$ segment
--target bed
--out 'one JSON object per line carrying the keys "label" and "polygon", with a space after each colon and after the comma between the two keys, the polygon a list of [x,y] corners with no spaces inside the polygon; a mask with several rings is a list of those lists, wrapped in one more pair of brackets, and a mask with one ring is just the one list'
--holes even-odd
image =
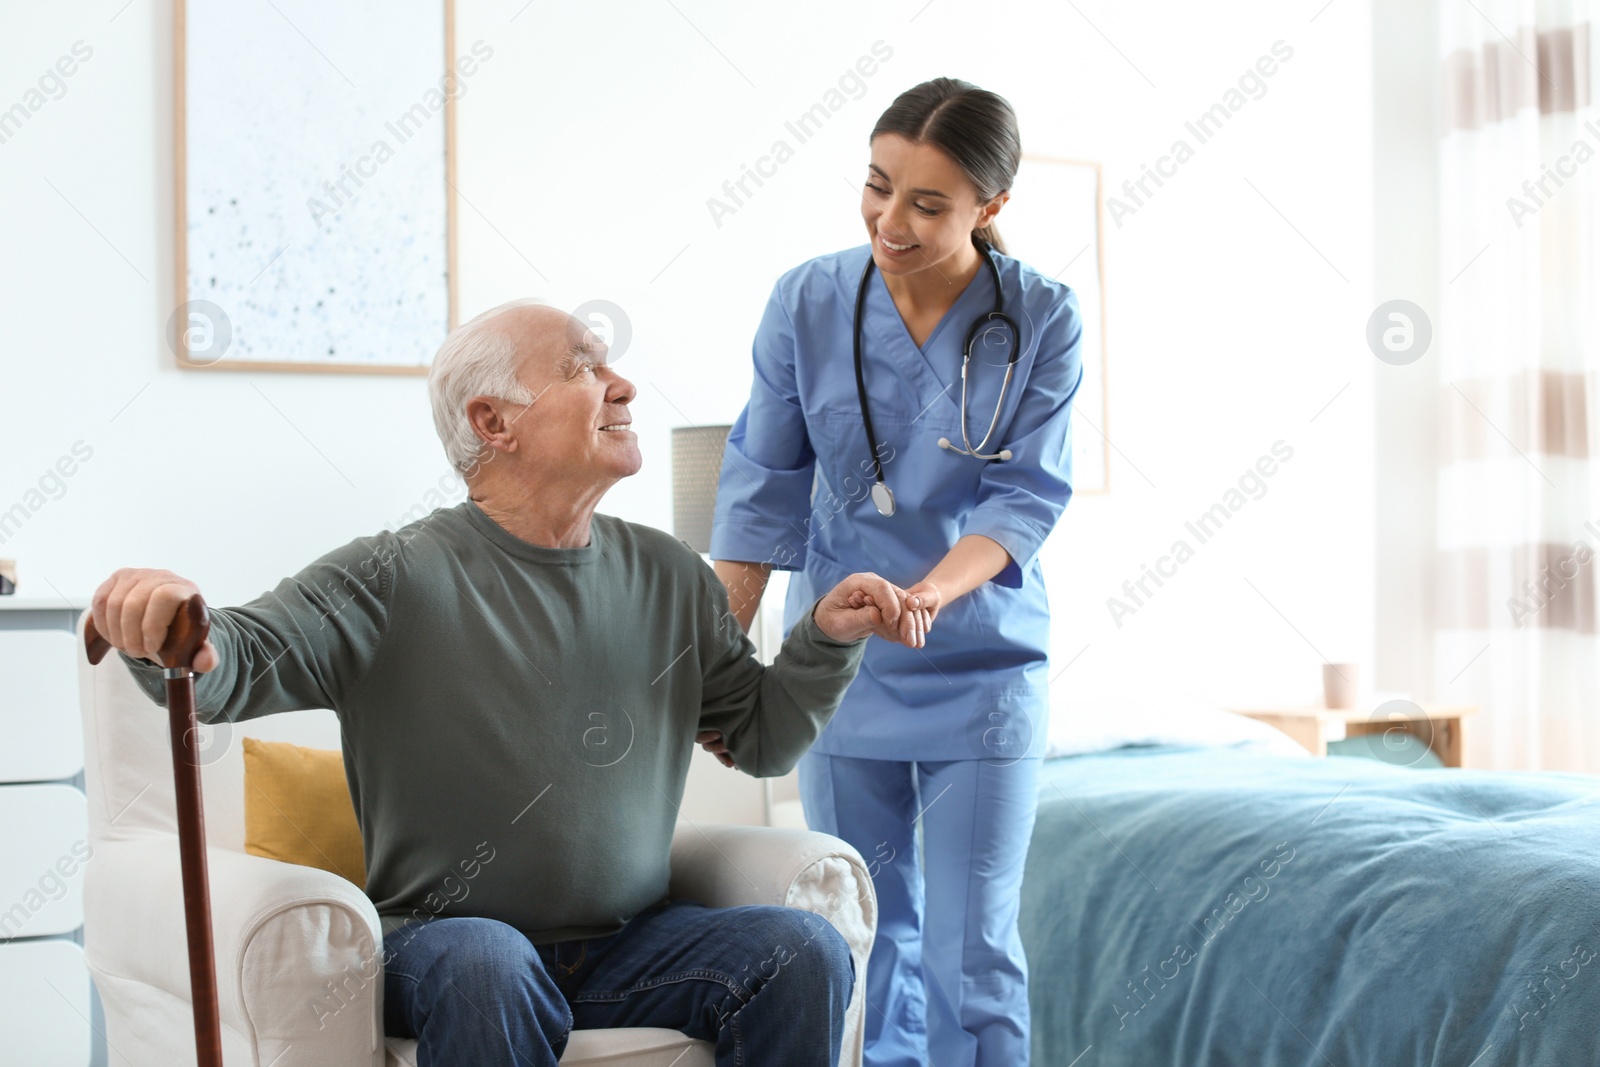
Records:
{"label": "bed", "polygon": [[1600,1064],[1600,779],[1574,774],[1423,769],[1352,757],[1312,758],[1268,726],[1211,710],[1139,729],[1120,716],[1110,732],[1054,725],[1023,887],[1021,928],[1030,963],[1033,1067],[1313,1067],[1487,1067]]}

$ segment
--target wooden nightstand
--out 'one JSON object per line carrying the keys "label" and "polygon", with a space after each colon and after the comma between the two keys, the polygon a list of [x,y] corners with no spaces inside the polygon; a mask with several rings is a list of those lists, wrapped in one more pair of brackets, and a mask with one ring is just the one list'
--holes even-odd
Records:
{"label": "wooden nightstand", "polygon": [[1228,710],[1266,723],[1284,732],[1316,756],[1326,756],[1328,742],[1395,729],[1409,733],[1428,745],[1446,767],[1462,767],[1462,719],[1477,712],[1476,706],[1419,704],[1409,703],[1410,713],[1392,715],[1375,710],[1315,708],[1237,708]]}

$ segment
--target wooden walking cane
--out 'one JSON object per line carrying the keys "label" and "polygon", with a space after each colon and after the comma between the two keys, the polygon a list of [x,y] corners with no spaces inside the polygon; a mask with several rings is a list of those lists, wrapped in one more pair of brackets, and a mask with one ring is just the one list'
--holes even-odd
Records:
{"label": "wooden walking cane", "polygon": [[[157,656],[164,668],[176,791],[176,808],[198,1067],[222,1067],[221,1038],[211,922],[199,756],[197,751],[193,662],[209,635],[209,611],[198,593],[182,603]],[[111,649],[111,644],[99,633],[91,617],[84,628],[89,663],[98,664]]]}

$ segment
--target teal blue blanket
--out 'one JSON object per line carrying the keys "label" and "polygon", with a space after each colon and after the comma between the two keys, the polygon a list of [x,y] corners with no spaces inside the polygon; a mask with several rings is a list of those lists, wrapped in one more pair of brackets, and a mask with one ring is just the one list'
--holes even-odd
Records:
{"label": "teal blue blanket", "polygon": [[1411,769],[1357,758],[1293,759],[1233,749],[1194,750],[1152,747],[1047,761],[1024,882],[1021,924],[1031,972],[1033,1067],[1404,1067],[1493,1067],[1600,1064],[1600,779],[1580,775]]}

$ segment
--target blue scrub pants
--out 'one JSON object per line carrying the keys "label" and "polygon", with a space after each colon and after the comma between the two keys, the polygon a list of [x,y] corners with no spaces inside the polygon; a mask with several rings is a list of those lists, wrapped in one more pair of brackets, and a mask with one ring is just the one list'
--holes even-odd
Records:
{"label": "blue scrub pants", "polygon": [[[810,752],[801,759],[798,774],[807,825],[847,841],[861,853],[872,876],[880,910],[876,939],[867,965],[864,1067],[1020,1067],[1029,1061],[1030,1037],[1026,960],[1017,930],[1021,881],[1037,808],[1039,759],[912,762],[833,756]],[[918,863],[917,825],[922,829],[922,857]]]}

